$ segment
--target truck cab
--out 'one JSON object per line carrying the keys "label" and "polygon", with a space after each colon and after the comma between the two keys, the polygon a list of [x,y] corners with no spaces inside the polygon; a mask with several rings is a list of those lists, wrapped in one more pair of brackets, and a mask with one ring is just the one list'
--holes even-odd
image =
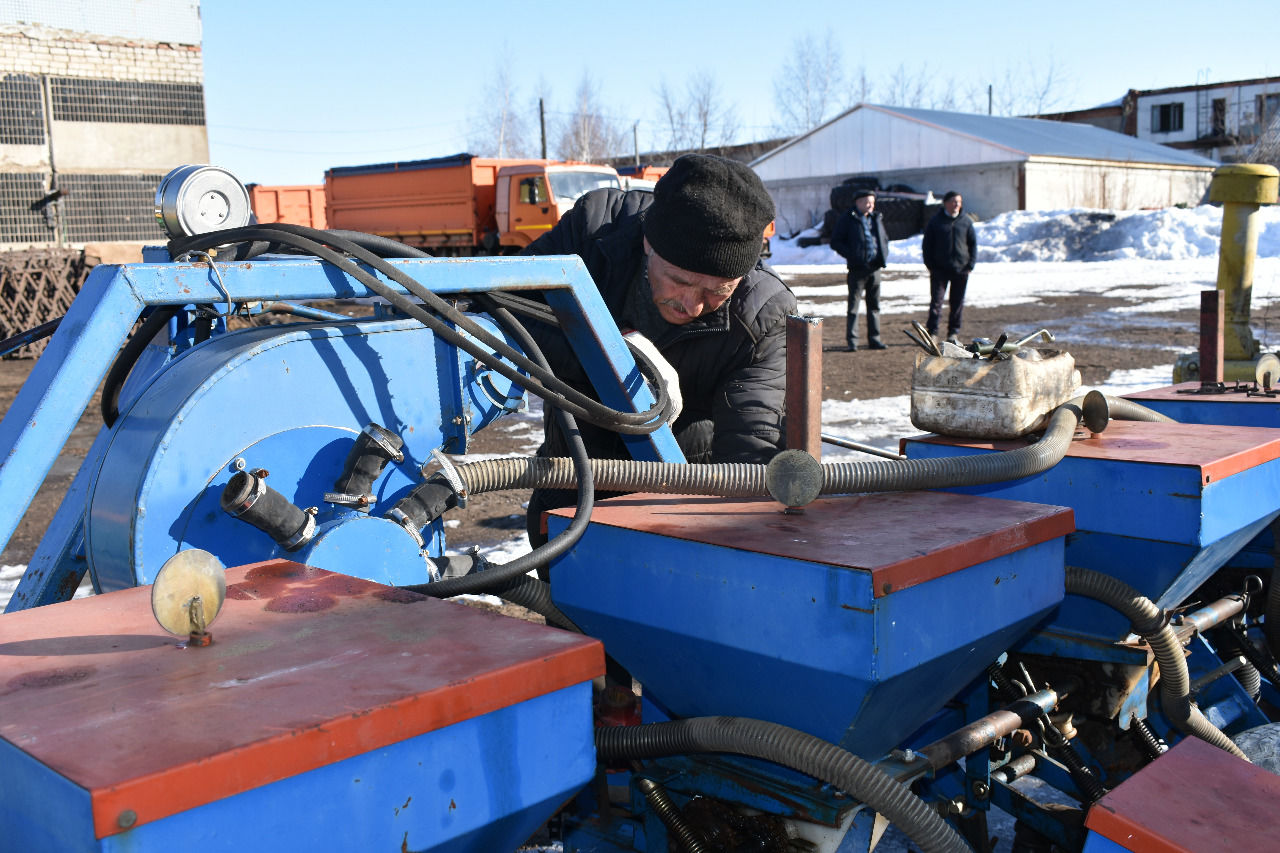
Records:
{"label": "truck cab", "polygon": [[500,244],[504,247],[523,248],[550,230],[584,193],[598,188],[620,188],[617,173],[609,167],[584,164],[545,165],[532,163],[504,167],[498,171],[496,190],[496,216]]}

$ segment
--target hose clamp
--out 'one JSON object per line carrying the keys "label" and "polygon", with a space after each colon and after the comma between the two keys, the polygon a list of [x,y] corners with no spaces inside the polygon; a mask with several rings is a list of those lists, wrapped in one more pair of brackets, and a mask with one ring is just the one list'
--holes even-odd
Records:
{"label": "hose clamp", "polygon": [[331,504],[348,507],[359,511],[368,512],[370,507],[377,501],[374,495],[327,492],[324,495],[324,501]]}
{"label": "hose clamp", "polygon": [[[433,449],[431,453],[431,459],[437,462],[440,466],[439,474],[451,488],[457,497],[457,506],[465,509],[468,491],[457,468],[452,461],[438,449]],[[426,470],[420,472],[426,477]]]}
{"label": "hose clamp", "polygon": [[388,440],[387,435],[395,435],[376,424],[369,423],[362,429],[362,433],[367,436],[379,447],[383,450],[387,458],[394,462],[399,463],[404,460],[404,455],[401,449],[394,446]]}
{"label": "hose clamp", "polygon": [[286,551],[294,551],[304,546],[315,536],[316,524],[314,516],[309,512],[304,512],[305,519],[301,527],[288,539],[279,543]]}
{"label": "hose clamp", "polygon": [[228,508],[224,511],[237,518],[252,508],[257,501],[266,493],[267,487],[263,478],[250,473],[251,487],[247,496],[242,501]]}
{"label": "hose clamp", "polygon": [[409,517],[403,511],[398,508],[392,508],[382,516],[392,521],[403,528],[416,543],[419,549],[425,548],[425,540],[421,533],[415,526]]}

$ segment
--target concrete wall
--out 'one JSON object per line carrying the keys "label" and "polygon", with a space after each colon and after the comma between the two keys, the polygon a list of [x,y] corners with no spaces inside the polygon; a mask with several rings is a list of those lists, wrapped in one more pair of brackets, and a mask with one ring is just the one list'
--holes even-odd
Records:
{"label": "concrete wall", "polygon": [[1043,160],[1031,160],[1025,166],[1025,210],[1052,210],[1078,207],[1112,209],[1132,209],[1172,206],[1178,204],[1196,205],[1205,199],[1212,174],[1212,169],[1203,169]]}
{"label": "concrete wall", "polygon": [[[956,190],[963,195],[966,209],[982,220],[1006,211],[1020,209],[1019,187],[1021,162],[971,164],[945,167],[889,170],[875,173],[882,185],[905,184],[920,192],[933,192],[940,200],[945,191]],[[823,214],[829,207],[830,190],[854,172],[819,177],[764,181],[778,209],[778,233],[788,236],[821,222]]]}

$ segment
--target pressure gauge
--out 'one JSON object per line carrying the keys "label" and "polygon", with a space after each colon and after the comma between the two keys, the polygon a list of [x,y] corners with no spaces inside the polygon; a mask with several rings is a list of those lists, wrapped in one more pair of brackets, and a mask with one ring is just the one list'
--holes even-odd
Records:
{"label": "pressure gauge", "polygon": [[250,223],[252,214],[248,192],[242,183],[229,171],[220,167],[205,165],[186,165],[174,169],[165,176],[157,189],[155,200],[155,214],[158,224],[170,238],[179,238],[244,226]]}

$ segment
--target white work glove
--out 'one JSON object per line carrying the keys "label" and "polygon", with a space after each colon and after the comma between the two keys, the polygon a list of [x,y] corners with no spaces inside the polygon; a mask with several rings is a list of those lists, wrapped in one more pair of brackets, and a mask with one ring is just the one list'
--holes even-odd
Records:
{"label": "white work glove", "polygon": [[656,368],[661,379],[665,385],[672,404],[672,412],[667,423],[673,423],[681,413],[683,404],[678,374],[673,366],[660,353],[655,345],[646,337],[638,331],[629,331],[624,334],[624,338],[636,349],[642,352]]}

